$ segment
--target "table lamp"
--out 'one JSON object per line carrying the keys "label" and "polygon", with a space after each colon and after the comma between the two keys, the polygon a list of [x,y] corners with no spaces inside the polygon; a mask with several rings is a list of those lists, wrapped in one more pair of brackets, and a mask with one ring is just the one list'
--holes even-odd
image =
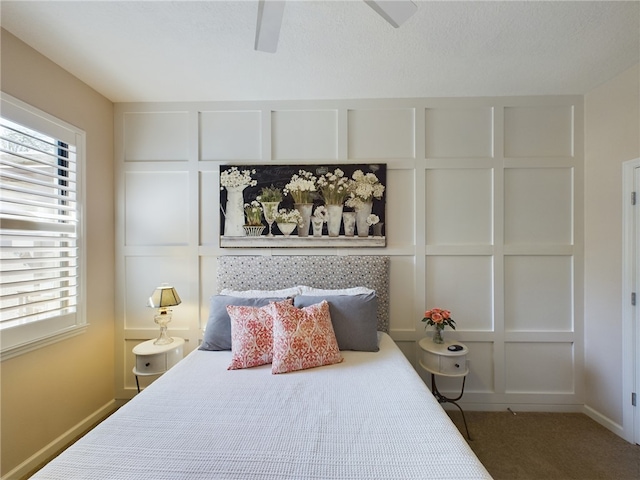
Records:
{"label": "table lamp", "polygon": [[153,343],[156,345],[165,345],[173,342],[173,339],[167,335],[167,324],[172,320],[172,311],[169,307],[180,304],[181,300],[175,288],[163,282],[153,293],[149,299],[148,306],[154,308],[158,308],[158,314],[154,315],[154,320],[160,327],[160,335]]}

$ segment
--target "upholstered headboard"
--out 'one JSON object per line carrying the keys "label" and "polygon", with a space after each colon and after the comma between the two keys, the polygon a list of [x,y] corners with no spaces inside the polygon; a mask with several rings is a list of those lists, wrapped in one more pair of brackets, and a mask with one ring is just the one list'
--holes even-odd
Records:
{"label": "upholstered headboard", "polygon": [[280,289],[301,285],[326,289],[337,289],[362,286],[375,290],[378,300],[377,324],[380,331],[389,332],[389,256],[223,256],[218,258],[217,282],[218,289],[249,290],[259,289],[266,290]]}

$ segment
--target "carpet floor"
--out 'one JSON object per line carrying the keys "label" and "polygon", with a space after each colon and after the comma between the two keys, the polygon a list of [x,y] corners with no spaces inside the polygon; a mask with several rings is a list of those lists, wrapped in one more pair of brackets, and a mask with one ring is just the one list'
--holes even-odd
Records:
{"label": "carpet floor", "polygon": [[[640,446],[629,443],[585,415],[578,413],[554,413],[520,412],[515,414],[508,412],[464,412],[472,439],[468,443],[495,480],[640,480]],[[457,411],[447,411],[460,431],[466,437],[461,414]]]}

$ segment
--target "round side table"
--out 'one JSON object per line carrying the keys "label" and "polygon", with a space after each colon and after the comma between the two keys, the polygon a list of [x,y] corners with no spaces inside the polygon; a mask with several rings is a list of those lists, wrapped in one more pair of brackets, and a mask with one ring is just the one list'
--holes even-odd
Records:
{"label": "round side table", "polygon": [[[471,440],[464,412],[457,401],[461,399],[464,393],[464,389],[467,375],[469,371],[467,359],[468,349],[465,345],[459,342],[451,341],[446,341],[442,344],[435,344],[431,338],[424,338],[418,342],[421,350],[421,355],[419,363],[423,369],[431,374],[431,387],[432,393],[439,403],[450,403],[456,406],[461,412],[468,440]],[[462,377],[462,385],[460,394],[455,398],[449,398],[439,392],[436,383],[436,376],[451,377]]]}
{"label": "round side table", "polygon": [[137,391],[140,392],[138,376],[146,376],[159,375],[165,372],[177,363],[183,358],[183,351],[185,340],[179,337],[173,337],[173,342],[165,345],[154,345],[154,339],[143,342],[135,346],[132,351],[136,358],[136,363],[133,370],[136,380]]}

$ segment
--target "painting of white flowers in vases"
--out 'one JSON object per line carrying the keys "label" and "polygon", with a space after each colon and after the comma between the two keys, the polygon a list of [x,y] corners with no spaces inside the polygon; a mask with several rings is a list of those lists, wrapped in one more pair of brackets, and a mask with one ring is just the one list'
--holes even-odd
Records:
{"label": "painting of white flowers in vases", "polygon": [[221,247],[382,247],[386,245],[385,226],[386,164],[270,165],[224,165],[220,167],[220,237]]}

